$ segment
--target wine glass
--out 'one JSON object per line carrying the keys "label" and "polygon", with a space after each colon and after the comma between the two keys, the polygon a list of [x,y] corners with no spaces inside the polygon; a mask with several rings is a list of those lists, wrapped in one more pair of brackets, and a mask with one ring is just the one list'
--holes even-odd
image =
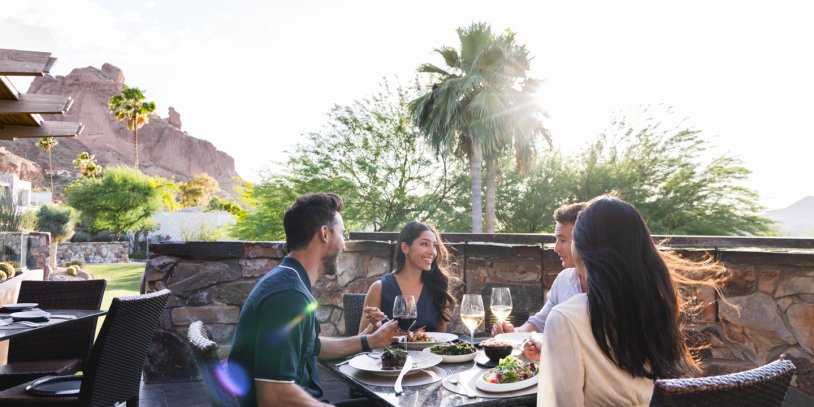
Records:
{"label": "wine glass", "polygon": [[505,321],[511,313],[512,309],[512,300],[509,287],[493,287],[490,300],[490,309],[497,319],[496,323],[501,324]]}
{"label": "wine glass", "polygon": [[417,319],[417,309],[414,296],[410,295],[404,296],[399,294],[395,299],[393,307],[393,316],[398,322],[399,327],[402,331],[407,332]]}
{"label": "wine glass", "polygon": [[462,322],[469,328],[471,335],[471,341],[474,346],[474,331],[483,321],[485,317],[485,310],[481,294],[464,294],[460,309],[460,314]]}

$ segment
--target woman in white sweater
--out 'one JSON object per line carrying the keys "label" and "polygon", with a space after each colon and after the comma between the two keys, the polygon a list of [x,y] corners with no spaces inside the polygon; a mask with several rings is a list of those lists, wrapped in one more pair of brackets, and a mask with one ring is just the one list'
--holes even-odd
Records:
{"label": "woman in white sweater", "polygon": [[653,243],[645,222],[633,206],[613,196],[602,196],[592,200],[580,214],[573,230],[572,254],[578,272],[587,276],[587,291],[555,307],[548,318],[541,346],[540,378],[538,392],[538,406],[649,406],[654,379],[686,376],[698,369],[685,344],[680,321],[681,299],[670,270]]}

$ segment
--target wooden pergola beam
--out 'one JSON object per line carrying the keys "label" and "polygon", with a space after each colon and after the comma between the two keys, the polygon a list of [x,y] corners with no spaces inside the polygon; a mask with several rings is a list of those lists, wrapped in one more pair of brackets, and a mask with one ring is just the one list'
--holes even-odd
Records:
{"label": "wooden pergola beam", "polygon": [[51,53],[45,52],[28,51],[7,49],[0,49],[0,75],[7,76],[43,76],[48,73],[55,62],[56,58],[51,57]]}
{"label": "wooden pergola beam", "polygon": [[54,137],[71,137],[79,135],[82,131],[84,127],[81,123],[73,122],[51,121],[44,121],[40,127],[26,126],[0,125],[0,140],[12,140],[16,138],[31,138]]}
{"label": "wooden pergola beam", "polygon": [[0,115],[5,115],[29,113],[46,114],[63,114],[67,112],[71,106],[73,102],[72,98],[68,96],[56,95],[23,94],[19,96],[19,100],[0,100]]}

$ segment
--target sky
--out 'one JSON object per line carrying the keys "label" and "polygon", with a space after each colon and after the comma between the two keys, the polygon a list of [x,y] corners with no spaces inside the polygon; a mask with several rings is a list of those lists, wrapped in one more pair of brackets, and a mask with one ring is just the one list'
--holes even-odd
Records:
{"label": "sky", "polygon": [[[570,1],[386,1],[302,0],[297,2],[233,0],[221,2],[177,1],[0,0],[0,48],[48,51],[58,58],[51,74],[65,75],[75,68],[111,63],[123,69],[127,85],[141,87],[164,118],[170,105],[180,112],[184,130],[234,157],[238,173],[247,180],[259,181],[261,169],[277,168],[305,133],[323,130],[330,107],[364,98],[376,91],[383,78],[411,81],[420,63],[441,63],[434,48],[459,45],[455,29],[477,21],[487,21],[496,32],[511,28],[533,55],[531,76],[545,80],[540,96],[555,147],[567,153],[580,150],[606,129],[614,115],[641,111],[642,106],[669,106],[674,115],[700,131],[715,148],[712,153],[738,156],[753,173],[745,185],[760,192],[761,203],[769,209],[783,208],[814,192],[812,157],[814,133],[814,25],[810,22],[814,6],[804,1]],[[22,91],[30,82],[14,80]]]}

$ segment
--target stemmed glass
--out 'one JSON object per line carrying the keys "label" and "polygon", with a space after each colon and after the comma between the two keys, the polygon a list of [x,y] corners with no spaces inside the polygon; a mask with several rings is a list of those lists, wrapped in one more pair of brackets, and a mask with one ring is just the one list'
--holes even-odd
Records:
{"label": "stemmed glass", "polygon": [[469,328],[471,335],[471,341],[474,346],[474,331],[483,321],[485,317],[485,310],[481,294],[464,294],[461,305],[460,314],[462,322]]}
{"label": "stemmed glass", "polygon": [[505,321],[511,313],[512,309],[512,300],[510,290],[508,287],[493,287],[490,300],[490,309],[497,319],[496,323],[500,324]]}
{"label": "stemmed glass", "polygon": [[410,295],[406,296],[398,295],[395,299],[393,307],[393,316],[398,322],[399,328],[406,333],[416,320],[417,318],[417,308],[414,296]]}

